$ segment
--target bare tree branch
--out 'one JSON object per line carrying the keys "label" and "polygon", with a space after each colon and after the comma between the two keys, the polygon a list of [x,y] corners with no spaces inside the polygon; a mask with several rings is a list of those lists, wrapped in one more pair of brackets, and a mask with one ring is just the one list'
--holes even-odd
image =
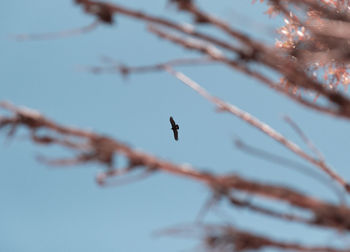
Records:
{"label": "bare tree branch", "polygon": [[194,90],[206,99],[214,104],[221,111],[230,113],[236,116],[264,133],[303,159],[309,162],[319,168],[323,171],[335,181],[341,185],[350,194],[350,185],[340,176],[327,165],[324,161],[316,159],[305,152],[297,145],[286,138],[281,134],[272,128],[268,125],[262,122],[250,114],[231,104],[224,102],[218,98],[213,96],[198,84],[182,73],[176,71],[169,67],[165,69],[172,75]]}
{"label": "bare tree branch", "polygon": [[100,22],[99,21],[95,21],[90,24],[86,26],[75,29],[65,31],[35,34],[19,34],[12,36],[15,40],[20,41],[35,40],[39,40],[56,39],[65,38],[74,36],[79,35],[90,32],[96,29],[98,26]]}
{"label": "bare tree branch", "polygon": [[[16,128],[23,126],[35,133],[38,129],[58,134],[63,138],[73,142],[79,142],[84,141],[88,147],[76,144],[66,145],[61,141],[51,142],[58,145],[80,152],[77,157],[89,153],[89,158],[85,161],[90,162],[98,162],[106,167],[107,171],[98,177],[98,180],[102,185],[108,177],[127,174],[137,168],[145,167],[147,176],[149,171],[159,171],[188,178],[200,182],[209,187],[222,197],[229,197],[231,190],[236,190],[260,197],[290,204],[292,206],[304,209],[313,214],[308,223],[319,226],[344,230],[350,230],[350,221],[347,219],[350,214],[350,209],[345,206],[338,206],[304,195],[287,187],[259,183],[247,180],[237,175],[216,175],[206,172],[199,171],[188,165],[178,165],[160,159],[149,154],[134,150],[128,146],[114,139],[88,131],[60,125],[46,118],[37,111],[22,107],[18,107],[6,102],[1,102],[0,107],[12,112],[13,116],[0,116],[0,129],[13,126]],[[126,157],[129,163],[128,167],[123,170],[119,170],[111,169],[114,155],[120,155]],[[45,146],[48,143],[41,141],[34,141],[34,143]],[[199,90],[205,95],[210,97],[215,100],[204,90]]]}

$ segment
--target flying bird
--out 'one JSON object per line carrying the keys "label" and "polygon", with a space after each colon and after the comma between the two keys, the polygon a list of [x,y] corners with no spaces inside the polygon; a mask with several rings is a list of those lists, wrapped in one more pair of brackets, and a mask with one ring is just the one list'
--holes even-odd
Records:
{"label": "flying bird", "polygon": [[171,128],[173,132],[174,136],[174,138],[177,142],[178,138],[178,133],[179,125],[175,123],[174,119],[171,117],[170,116],[170,121],[172,128]]}

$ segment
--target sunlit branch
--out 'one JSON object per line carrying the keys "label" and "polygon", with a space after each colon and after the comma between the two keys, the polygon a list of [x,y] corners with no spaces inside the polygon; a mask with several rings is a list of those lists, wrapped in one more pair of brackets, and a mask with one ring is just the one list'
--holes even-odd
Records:
{"label": "sunlit branch", "polygon": [[175,71],[170,66],[165,69],[172,75],[194,90],[206,99],[211,102],[221,111],[227,112],[232,114],[243,120],[264,133],[300,157],[311,163],[322,170],[328,175],[335,181],[339,183],[347,192],[350,192],[350,185],[340,176],[327,165],[324,161],[316,159],[306,153],[297,145],[286,138],[281,134],[272,128],[268,125],[262,122],[247,112],[240,109],[236,106],[225,102],[216,97],[213,96],[207,91],[197,83],[182,73]]}
{"label": "sunlit branch", "polygon": [[[260,183],[247,180],[237,175],[215,175],[210,173],[197,170],[191,166],[185,165],[179,165],[168,162],[146,153],[135,150],[117,140],[93,132],[60,125],[46,118],[37,111],[22,107],[17,107],[9,103],[1,102],[0,106],[13,114],[9,116],[0,116],[0,129],[8,127],[15,127],[16,129],[21,126],[25,127],[34,133],[39,130],[45,130],[48,134],[53,133],[57,134],[57,137],[61,137],[72,142],[84,140],[88,147],[77,144],[65,145],[61,141],[51,142],[53,144],[65,147],[78,153],[78,156],[88,153],[89,155],[87,162],[97,162],[106,167],[106,172],[99,174],[98,181],[103,185],[108,178],[127,174],[135,169],[146,169],[141,178],[150,174],[147,172],[159,171],[188,178],[200,182],[210,187],[216,193],[222,197],[228,197],[232,189],[263,198],[287,203],[295,207],[302,208],[310,212],[312,216],[309,221],[310,224],[319,226],[344,230],[350,230],[350,223],[347,218],[350,214],[350,209],[344,206],[337,206],[300,193],[291,189],[281,186]],[[111,169],[114,155],[124,156],[128,161],[128,166],[124,169]],[[48,144],[44,141],[34,141],[34,143],[44,146]],[[202,90],[203,95],[209,96],[211,95]]]}
{"label": "sunlit branch", "polygon": [[276,91],[290,98],[294,101],[305,106],[326,114],[349,119],[350,115],[346,110],[332,108],[332,106],[322,106],[312,101],[309,101],[302,97],[291,93],[280,85],[271,80],[267,77],[260,73],[251,69],[242,62],[242,60],[232,60],[225,57],[223,53],[212,45],[203,42],[180,37],[165,31],[154,26],[149,26],[149,31],[164,39],[171,41],[184,47],[188,49],[195,50],[206,55],[207,55],[216,61],[221,62],[259,81],[259,83],[263,84]]}

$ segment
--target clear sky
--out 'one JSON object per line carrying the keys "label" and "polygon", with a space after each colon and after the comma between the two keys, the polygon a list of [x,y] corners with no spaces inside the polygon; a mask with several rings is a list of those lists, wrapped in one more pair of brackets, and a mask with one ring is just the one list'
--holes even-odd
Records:
{"label": "clear sky", "polygon": [[[102,26],[88,34],[63,39],[19,42],[9,39],[9,35],[24,33],[54,32],[84,26],[92,22],[94,18],[84,14],[72,1],[29,1],[13,0],[3,2],[0,11],[0,100],[8,100],[18,105],[24,105],[38,110],[60,123],[93,130],[116,138],[136,148],[176,163],[189,163],[196,167],[219,173],[232,172],[257,180],[287,185],[319,197],[333,201],[337,200],[329,189],[311,178],[281,166],[257,159],[239,151],[232,144],[233,137],[237,135],[250,144],[290,158],[298,159],[279,145],[253,128],[233,116],[216,112],[213,106],[193,91],[166,73],[151,73],[131,76],[126,80],[117,75],[109,74],[96,75],[78,70],[80,66],[105,64],[100,60],[103,55],[131,65],[149,64],[176,58],[196,55],[145,32],[145,24],[140,22],[117,16],[115,26]],[[204,186],[184,178],[160,174],[139,182],[121,187],[101,188],[94,181],[96,174],[102,169],[97,165],[80,166],[69,168],[52,168],[37,162],[34,157],[38,154],[44,154],[50,157],[63,157],[71,154],[56,148],[48,149],[32,145],[25,131],[20,131],[14,139],[6,141],[4,132],[0,132],[0,251],[17,252],[108,251],[187,251],[196,246],[199,240],[156,236],[154,232],[183,223],[192,224],[209,193]],[[253,80],[223,66],[212,65],[177,68],[201,84],[213,94],[253,114],[301,145],[300,139],[281,118],[285,113],[296,121],[323,152],[329,162],[349,181],[350,175],[348,168],[350,161],[348,123],[307,110],[282,97]],[[342,244],[333,232],[327,231],[322,232],[304,226],[277,221],[244,211],[222,207],[229,217],[223,218],[214,213],[208,214],[207,221],[230,222],[243,229],[255,230],[271,236],[292,241],[301,241],[307,244]],[[280,23],[280,19],[271,19],[262,13],[268,8],[263,4],[252,4],[248,1],[200,1],[202,7],[225,19],[236,27],[249,32],[252,36],[274,44],[272,29]],[[164,1],[158,0],[149,1],[133,0],[118,3],[183,22],[191,21],[186,15],[178,13]],[[174,142],[168,120],[171,114],[180,125],[179,142]]]}

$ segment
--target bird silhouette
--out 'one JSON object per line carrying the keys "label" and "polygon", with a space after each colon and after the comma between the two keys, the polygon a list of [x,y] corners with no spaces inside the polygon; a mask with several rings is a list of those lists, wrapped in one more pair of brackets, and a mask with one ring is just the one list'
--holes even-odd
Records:
{"label": "bird silhouette", "polygon": [[175,123],[174,119],[171,117],[170,116],[170,121],[172,128],[171,128],[173,132],[174,136],[174,138],[177,142],[178,138],[178,133],[179,125]]}

